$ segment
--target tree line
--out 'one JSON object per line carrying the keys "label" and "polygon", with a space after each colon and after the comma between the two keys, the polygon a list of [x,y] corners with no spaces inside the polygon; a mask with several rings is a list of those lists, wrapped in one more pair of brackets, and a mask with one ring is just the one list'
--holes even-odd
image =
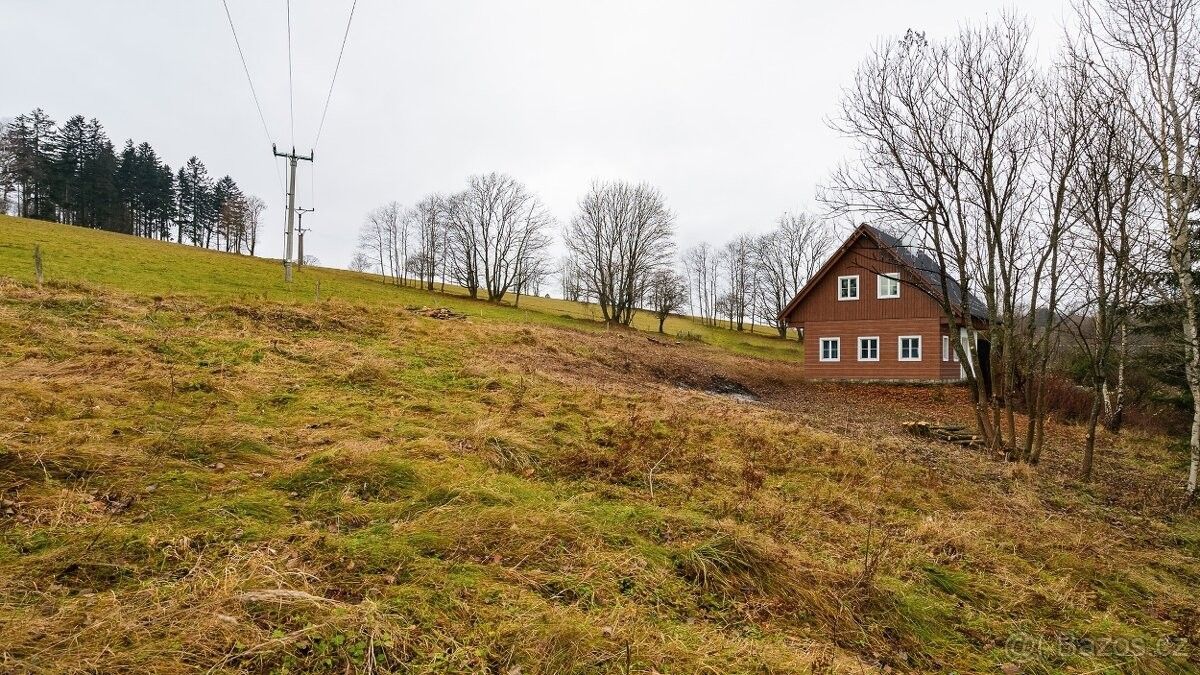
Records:
{"label": "tree line", "polygon": [[705,241],[688,249],[681,259],[689,289],[690,313],[708,325],[723,325],[738,330],[753,329],[755,323],[770,326],[782,337],[787,337],[787,325],[780,318],[783,309],[820,268],[840,241],[835,227],[828,221],[806,213],[783,213],[770,231],[757,235],[742,234],[717,247]]}
{"label": "tree line", "polygon": [[[525,294],[541,295],[548,280],[557,275],[563,299],[597,304],[604,321],[628,326],[639,310],[655,315],[661,333],[667,316],[687,310],[709,326],[724,322],[740,331],[758,322],[786,335],[787,328],[777,316],[823,261],[837,240],[826,222],[806,214],[783,214],[770,232],[757,236],[740,236],[719,249],[704,243],[676,256],[675,217],[660,190],[648,184],[623,181],[595,181],[578,201],[575,215],[561,228],[537,195],[515,178],[497,172],[468,177],[463,191],[428,195],[408,209],[393,201],[369,211],[359,231],[359,244],[349,267],[358,271],[376,271],[394,284],[444,289],[446,283],[465,288],[472,298],[500,301]],[[548,258],[555,229],[560,229],[568,256],[556,263]]]}
{"label": "tree line", "polygon": [[551,271],[547,265],[545,253],[551,242],[551,230],[556,222],[539,197],[513,177],[494,172],[469,177],[465,189],[448,195],[430,194],[408,209],[392,201],[369,212],[359,232],[359,245],[350,266],[358,271],[375,270],[397,285],[412,284],[432,290],[448,282],[465,288],[471,297],[499,302],[509,297],[538,292]]}
{"label": "tree line", "polygon": [[75,115],[58,125],[40,108],[0,125],[0,212],[152,238],[253,255],[257,245],[265,202],[257,196],[245,194],[230,175],[213,179],[202,161],[193,155],[174,173],[149,143],[127,140],[119,153],[98,120]]}
{"label": "tree line", "polygon": [[[1200,241],[1195,215],[1200,188],[1200,4],[1195,0],[1084,0],[1076,6],[1079,28],[1067,33],[1053,63],[1039,66],[1030,47],[1030,24],[1011,13],[938,40],[914,31],[882,42],[861,63],[832,124],[858,146],[854,159],[835,170],[821,197],[836,213],[869,218],[923,250],[943,274],[942,312],[950,324],[964,326],[968,338],[955,346],[974,394],[976,423],[992,447],[1014,461],[1037,463],[1044,447],[1049,383],[1068,371],[1092,393],[1080,475],[1091,478],[1100,424],[1119,432],[1137,346],[1178,372],[1193,417],[1186,493],[1195,495],[1200,464],[1200,300],[1196,296],[1195,259]],[[976,326],[968,301],[950,291],[950,280],[981,299],[986,327]],[[991,348],[991,388],[981,376],[979,345],[985,340]]]}

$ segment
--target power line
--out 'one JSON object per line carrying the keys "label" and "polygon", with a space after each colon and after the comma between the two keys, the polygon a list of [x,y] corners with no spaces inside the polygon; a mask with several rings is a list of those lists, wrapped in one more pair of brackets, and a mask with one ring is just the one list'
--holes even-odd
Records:
{"label": "power line", "polygon": [[[263,129],[269,144],[271,141],[271,137],[265,117],[250,74],[245,56],[241,46],[227,2],[227,0],[222,0],[223,5],[235,44],[247,79],[254,103],[258,112]],[[281,192],[284,191],[282,175],[279,170],[278,163],[274,162],[274,166]]]}
{"label": "power line", "polygon": [[293,65],[292,50],[292,33],[290,7],[290,0],[286,0],[287,16],[287,32],[288,66],[289,102],[289,110],[292,146],[295,147],[294,121]]}
{"label": "power line", "polygon": [[315,139],[313,145],[314,149],[319,141],[330,102],[332,94],[342,59],[357,2],[357,0],[353,0],[350,10],[338,56],[320,121]]}

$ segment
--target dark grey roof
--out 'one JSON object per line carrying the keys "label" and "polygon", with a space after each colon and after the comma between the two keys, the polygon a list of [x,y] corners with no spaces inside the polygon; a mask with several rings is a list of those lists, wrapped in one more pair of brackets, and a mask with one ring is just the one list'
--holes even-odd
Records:
{"label": "dark grey roof", "polygon": [[[870,225],[863,224],[864,228],[883,245],[887,247],[907,266],[922,277],[928,287],[940,295],[942,286],[940,267],[935,260],[919,248],[906,244],[899,238]],[[960,285],[953,277],[945,275],[946,288],[952,303],[959,306],[964,304],[964,294]],[[973,317],[987,320],[988,314],[987,306],[974,295],[966,293],[966,302]]]}

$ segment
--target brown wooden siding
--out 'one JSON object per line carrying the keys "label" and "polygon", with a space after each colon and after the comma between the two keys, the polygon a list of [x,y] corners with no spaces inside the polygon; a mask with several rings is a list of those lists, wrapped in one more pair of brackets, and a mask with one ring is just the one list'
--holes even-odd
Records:
{"label": "brown wooden siding", "polygon": [[[918,318],[821,321],[808,321],[804,331],[805,371],[808,377],[817,378],[880,380],[959,380],[958,363],[941,361],[941,336],[946,332],[938,318]],[[921,361],[899,361],[899,337],[903,335],[920,335],[922,339]],[[876,337],[880,339],[879,361],[858,361],[858,337]],[[841,358],[839,362],[821,362],[820,357],[820,339],[834,337],[841,338]]]}
{"label": "brown wooden siding", "polygon": [[[868,237],[861,237],[808,293],[787,318],[789,325],[803,327],[809,322],[843,320],[936,318],[943,315],[937,302],[918,286],[912,272],[901,268],[888,252],[878,249]],[[901,275],[900,297],[895,299],[877,299],[877,276],[881,273],[894,273],[899,271]],[[838,276],[859,275],[859,300],[838,300]]]}

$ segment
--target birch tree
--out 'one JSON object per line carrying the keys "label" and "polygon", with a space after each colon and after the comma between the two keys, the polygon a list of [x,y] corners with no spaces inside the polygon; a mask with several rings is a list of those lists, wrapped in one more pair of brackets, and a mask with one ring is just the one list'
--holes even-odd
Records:
{"label": "birch tree", "polygon": [[1127,351],[1129,323],[1150,276],[1147,264],[1151,258],[1147,227],[1145,169],[1149,154],[1144,138],[1114,92],[1103,85],[1087,87],[1085,112],[1089,121],[1078,165],[1072,175],[1068,207],[1079,224],[1068,237],[1072,294],[1081,308],[1067,314],[1066,324],[1088,366],[1093,402],[1089,415],[1081,469],[1083,479],[1091,479],[1095,459],[1097,427],[1109,401],[1110,386],[1116,369],[1117,416],[1124,400],[1124,362]]}
{"label": "birch tree", "polygon": [[1191,215],[1200,199],[1200,180],[1196,179],[1200,162],[1200,96],[1200,0],[1084,0],[1079,7],[1083,34],[1092,54],[1095,73],[1118,96],[1150,147],[1158,209],[1165,234],[1163,246],[1183,310],[1182,327],[1185,351],[1185,375],[1193,401],[1193,409],[1186,493],[1194,498],[1200,478],[1200,300],[1196,296],[1194,251],[1196,244]]}

